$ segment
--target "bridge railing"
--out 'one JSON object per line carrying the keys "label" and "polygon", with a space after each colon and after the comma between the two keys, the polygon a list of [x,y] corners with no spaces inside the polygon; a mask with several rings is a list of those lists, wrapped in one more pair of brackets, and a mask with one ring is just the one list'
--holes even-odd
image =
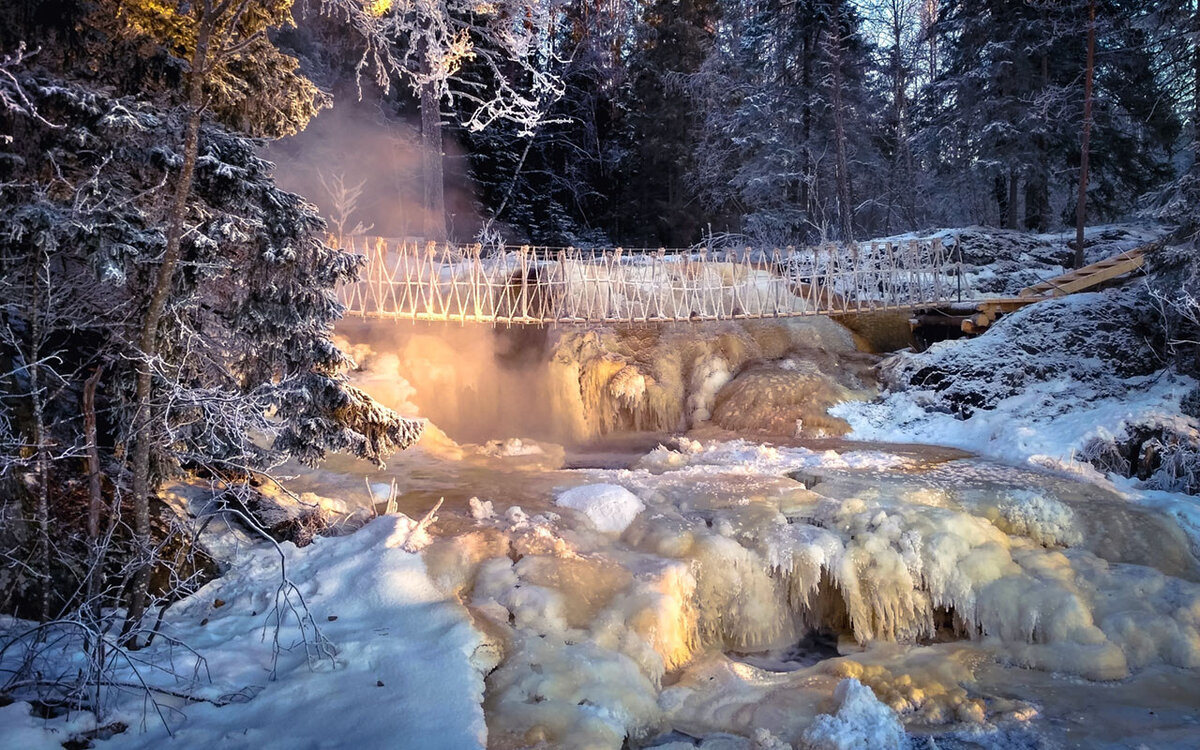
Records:
{"label": "bridge railing", "polygon": [[967,293],[953,245],[937,239],[899,243],[881,242],[854,245],[772,249],[637,251],[523,246],[491,248],[351,236],[344,241],[345,249],[365,255],[368,261],[358,283],[341,286],[339,293],[348,315],[409,320],[430,320],[503,324],[568,324],[749,319],[907,309],[948,302]]}

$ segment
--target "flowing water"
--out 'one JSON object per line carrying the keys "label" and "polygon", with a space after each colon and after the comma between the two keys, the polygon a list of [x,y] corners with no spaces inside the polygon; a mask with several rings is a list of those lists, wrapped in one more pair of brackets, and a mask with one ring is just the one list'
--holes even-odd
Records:
{"label": "flowing water", "polygon": [[[589,396],[583,367],[569,368],[575,398],[594,407],[608,397],[609,427],[568,445],[519,438],[461,445],[436,431],[381,470],[342,458],[293,480],[293,488],[379,507],[390,495],[397,509],[416,518],[444,499],[425,558],[435,582],[461,600],[488,643],[485,709],[491,747],[832,747],[819,731],[845,695],[844,680],[855,677],[897,714],[917,747],[1197,747],[1200,740],[1200,565],[1187,536],[1170,520],[1097,485],[931,446],[860,444],[798,433],[799,437],[714,427],[712,417],[733,374],[755,368],[728,343],[688,354],[674,401],[659,399],[648,418],[627,396],[642,398],[655,386],[613,391],[613,379],[665,381],[664,370],[636,353],[610,358],[606,379]],[[567,507],[554,502],[570,489],[588,502]],[[782,364],[795,350],[773,353],[778,371],[805,372]],[[721,357],[726,374],[709,381],[722,368],[703,365]]]}

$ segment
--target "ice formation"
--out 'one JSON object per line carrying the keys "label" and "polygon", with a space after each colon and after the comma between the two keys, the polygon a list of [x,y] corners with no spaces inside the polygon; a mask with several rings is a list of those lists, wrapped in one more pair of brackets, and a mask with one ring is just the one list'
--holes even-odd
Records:
{"label": "ice formation", "polygon": [[645,507],[641,500],[634,494],[620,485],[608,484],[596,484],[571,488],[558,496],[555,501],[557,505],[582,512],[600,532],[621,534]]}
{"label": "ice formation", "polygon": [[836,714],[821,714],[802,736],[802,747],[806,750],[864,750],[868,748],[883,750],[901,750],[909,745],[903,726],[895,712],[877,699],[871,689],[852,677],[840,682],[834,692],[834,699],[838,705]]}
{"label": "ice formation", "polygon": [[[1111,681],[1156,665],[1200,669],[1200,586],[1144,566],[1106,561],[1082,544],[1083,525],[1071,507],[1046,488],[982,496],[979,490],[948,485],[915,493],[888,485],[887,472],[904,472],[903,458],[871,452],[837,454],[743,443],[681,441],[678,450],[658,448],[631,471],[590,471],[594,483],[560,494],[587,499],[570,505],[593,509],[597,517],[582,525],[565,514],[476,514],[481,531],[436,542],[427,554],[432,575],[457,591],[506,651],[501,667],[487,679],[490,741],[494,746],[620,747],[623,742],[643,743],[671,728],[695,736],[732,731],[748,739],[759,728],[798,746],[837,747],[837,737],[853,736],[852,718],[880,711],[870,693],[907,723],[932,727],[1031,715],[1030,707],[999,699],[981,700],[967,689],[980,663],[994,661]],[[782,653],[813,631],[840,633],[842,656],[784,673],[766,671],[725,654]],[[844,687],[839,712],[814,724],[835,684],[849,677],[870,688]],[[612,515],[598,499],[610,495],[645,507],[606,528]],[[872,471],[869,493],[836,478]],[[813,472],[811,489],[788,477],[799,470]]]}
{"label": "ice formation", "polygon": [[994,521],[997,527],[1010,534],[1026,536],[1043,546],[1074,546],[1083,542],[1083,536],[1077,525],[1074,511],[1067,505],[1043,494],[1027,490],[1015,490],[1007,495],[997,506],[998,517]]}
{"label": "ice formation", "polygon": [[572,420],[590,435],[623,430],[671,431],[711,423],[727,429],[793,435],[798,419],[814,432],[844,433],[846,424],[827,415],[828,407],[848,398],[861,398],[871,395],[870,358],[857,352],[851,332],[827,318],[814,317],[790,320],[707,324],[701,336],[689,328],[603,329],[564,333],[553,347],[553,360],[562,377],[577,384],[581,404]]}
{"label": "ice formation", "polygon": [[[431,328],[423,325],[396,327],[389,337],[375,329],[347,330],[342,345],[361,365],[353,375],[355,383],[401,414],[426,417],[458,442],[475,442],[528,436],[559,442],[577,442],[621,430],[673,431],[710,423],[728,429],[793,436],[798,420],[807,434],[842,434],[848,429],[844,421],[828,416],[827,409],[841,400],[874,396],[870,367],[875,360],[858,352],[851,332],[827,317],[618,328],[560,329],[552,333],[524,330],[498,331],[482,328]],[[492,448],[498,452],[522,449],[499,442]]]}

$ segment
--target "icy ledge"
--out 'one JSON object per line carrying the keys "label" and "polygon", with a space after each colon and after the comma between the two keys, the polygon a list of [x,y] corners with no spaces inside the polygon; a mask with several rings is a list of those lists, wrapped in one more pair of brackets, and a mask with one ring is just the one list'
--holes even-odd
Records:
{"label": "icy ledge", "polygon": [[845,402],[830,409],[830,414],[848,421],[852,430],[846,437],[853,440],[929,444],[960,448],[1005,461],[1061,471],[1111,485],[1132,501],[1160,509],[1174,517],[1188,534],[1194,550],[1200,552],[1200,503],[1185,495],[1141,489],[1136,481],[1105,475],[1077,456],[1090,441],[1122,434],[1128,425],[1170,422],[1182,424],[1187,420],[1179,414],[1180,399],[1198,385],[1192,378],[1167,373],[1125,379],[1124,392],[1117,396],[1097,396],[1085,389],[1083,395],[1069,377],[1030,384],[1022,392],[999,401],[993,409],[977,410],[965,420],[935,407],[936,399],[927,391],[917,389],[890,392],[873,402]]}
{"label": "icy ledge", "polygon": [[[407,747],[460,749],[485,746],[487,733],[481,704],[488,658],[464,608],[440,592],[430,579],[421,556],[401,549],[416,523],[401,515],[379,517],[351,536],[319,539],[303,550],[284,544],[289,576],[304,594],[316,624],[337,650],[332,660],[318,656],[310,666],[301,646],[281,652],[276,680],[271,681],[271,631],[263,628],[279,582],[279,556],[272,547],[249,549],[227,574],[168,611],[165,632],[192,646],[206,658],[213,682],[198,684],[188,692],[213,699],[240,692],[254,698],[220,707],[198,702],[167,713],[174,739],[152,712],[144,716],[140,695],[123,695],[105,722],[124,721],[132,729],[100,745],[106,748],[214,747],[292,750],[311,747]],[[89,728],[91,716],[45,721],[29,716],[27,703],[0,708],[0,737],[21,738],[23,747],[58,747],[72,733]],[[295,645],[300,635],[293,620],[280,632],[283,646]],[[142,652],[149,660],[164,662],[168,654]],[[163,686],[178,691],[189,687],[172,682]],[[186,669],[176,649],[176,664]]]}

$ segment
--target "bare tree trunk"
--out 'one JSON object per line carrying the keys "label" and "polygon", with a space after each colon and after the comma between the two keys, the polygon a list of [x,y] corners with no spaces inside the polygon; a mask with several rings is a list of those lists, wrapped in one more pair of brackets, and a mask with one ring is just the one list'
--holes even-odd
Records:
{"label": "bare tree trunk", "polygon": [[53,587],[51,548],[49,532],[49,484],[45,421],[45,405],[42,391],[41,370],[43,324],[42,317],[42,307],[49,292],[43,295],[41,259],[39,254],[31,265],[32,294],[31,299],[30,343],[27,370],[29,379],[34,433],[33,442],[37,492],[34,511],[36,531],[34,559],[39,569],[40,583],[39,617],[41,622],[50,620],[50,603]]}
{"label": "bare tree trunk", "polygon": [[843,242],[853,241],[853,209],[846,147],[845,116],[842,94],[841,41],[838,28],[830,29],[829,34],[833,89],[832,94],[836,149],[836,172],[840,225]]}
{"label": "bare tree trunk", "polygon": [[924,0],[923,7],[923,13],[927,30],[927,36],[928,48],[927,53],[928,75],[930,84],[936,79],[938,56],[937,39],[936,35],[932,30],[932,26],[936,23],[939,10],[939,0]]}
{"label": "bare tree trunk", "polygon": [[1008,195],[1006,208],[1005,227],[1009,229],[1018,229],[1018,223],[1019,175],[1015,169],[1010,169],[1008,177]]}
{"label": "bare tree trunk", "polygon": [[907,120],[908,112],[907,89],[908,73],[904,65],[903,37],[905,4],[900,0],[892,0],[891,7],[893,103],[895,122],[895,145],[890,174],[892,184],[889,193],[889,208],[884,231],[890,234],[894,208],[898,204],[899,212],[907,223],[915,223],[916,203],[913,157]]}
{"label": "bare tree trunk", "polygon": [[[815,179],[816,165],[813,157],[812,138],[812,96],[805,96],[803,100],[802,122],[803,177],[799,186],[800,202],[811,219],[816,216],[818,208],[818,198]],[[817,42],[812,33],[805,33],[802,53],[802,73],[801,84],[805,93],[812,90],[814,74],[813,68],[816,55]]]}
{"label": "bare tree trunk", "polygon": [[1193,157],[1192,172],[1200,172],[1200,0],[1197,0],[1193,18],[1194,49],[1193,54],[1193,82],[1192,141]]}
{"label": "bare tree trunk", "polygon": [[[439,98],[434,83],[426,82],[420,86],[420,107],[422,130],[422,145],[425,239],[442,243],[447,238],[444,196],[443,139]],[[432,71],[427,55],[422,53],[422,72],[428,77]]]}
{"label": "bare tree trunk", "polygon": [[[137,408],[133,425],[134,441],[131,464],[135,547],[139,560],[133,581],[124,633],[130,633],[138,628],[145,612],[152,561],[152,546],[149,508],[150,492],[150,453],[156,438],[153,427],[155,422],[152,395],[153,361],[157,354],[157,334],[167,298],[173,286],[175,271],[180,258],[182,238],[198,149],[198,141],[203,109],[203,81],[207,64],[211,25],[202,20],[188,78],[188,114],[183,151],[183,161],[169,212],[165,252],[155,277],[138,342],[141,355],[135,397]],[[134,649],[141,646],[135,634],[129,645]]]}
{"label": "bare tree trunk", "polygon": [[1080,176],[1076,212],[1076,241],[1073,266],[1078,269],[1084,265],[1084,230],[1086,218],[1086,206],[1090,136],[1092,121],[1092,109],[1095,43],[1095,0],[1089,0],[1089,22],[1087,48],[1087,57],[1084,84],[1084,110],[1082,127]]}
{"label": "bare tree trunk", "polygon": [[97,442],[95,399],[96,390],[104,369],[102,363],[85,382],[83,393],[83,413],[88,469],[89,491],[88,533],[89,555],[86,588],[86,607],[95,614],[99,613],[100,605],[98,600],[102,578],[102,560],[100,536],[100,522],[103,506],[101,482],[101,470]]}

